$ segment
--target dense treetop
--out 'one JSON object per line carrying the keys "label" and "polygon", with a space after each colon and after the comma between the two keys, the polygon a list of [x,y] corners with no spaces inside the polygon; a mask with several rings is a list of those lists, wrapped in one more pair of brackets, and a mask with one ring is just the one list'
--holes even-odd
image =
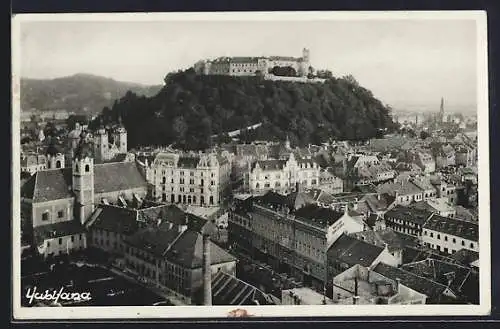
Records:
{"label": "dense treetop", "polygon": [[[197,75],[193,70],[189,70],[168,74],[165,79],[165,85],[159,93],[152,97],[138,96],[131,91],[113,104],[112,108],[104,108],[101,117],[104,124],[115,123],[120,115],[128,132],[129,145],[133,147],[143,145],[166,145],[171,144],[188,149],[203,149],[222,139],[227,138],[226,132],[243,128],[261,122],[262,126],[252,131],[242,130],[241,139],[247,142],[253,140],[284,140],[288,134],[292,145],[319,144],[332,138],[346,140],[361,140],[379,136],[384,129],[391,131],[396,128],[390,114],[390,109],[375,98],[370,91],[360,86],[352,76],[340,78],[331,77],[323,83],[303,83],[283,81],[269,81],[259,77],[241,77],[206,75]],[[92,124],[94,127],[100,123],[101,118],[97,118]],[[217,138],[209,137],[218,134]]]}

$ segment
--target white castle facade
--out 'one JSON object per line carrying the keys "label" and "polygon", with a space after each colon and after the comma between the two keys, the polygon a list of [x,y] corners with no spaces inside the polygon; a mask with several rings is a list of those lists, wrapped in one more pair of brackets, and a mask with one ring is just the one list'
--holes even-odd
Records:
{"label": "white castle facade", "polygon": [[302,51],[302,57],[270,56],[272,57],[220,57],[214,60],[198,61],[193,67],[196,72],[200,74],[211,75],[251,76],[260,72],[263,75],[271,74],[271,70],[275,67],[290,67],[295,70],[297,76],[304,77],[308,75],[310,64],[310,51],[305,47]]}

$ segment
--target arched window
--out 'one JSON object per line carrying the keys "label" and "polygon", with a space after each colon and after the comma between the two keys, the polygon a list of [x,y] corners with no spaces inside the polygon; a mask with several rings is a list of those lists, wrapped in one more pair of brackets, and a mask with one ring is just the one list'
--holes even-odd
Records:
{"label": "arched window", "polygon": [[62,161],[58,160],[56,162],[56,168],[61,168],[61,162]]}
{"label": "arched window", "polygon": [[165,175],[162,179],[162,183],[165,184],[166,183],[166,179]]}
{"label": "arched window", "polygon": [[213,206],[214,202],[213,196],[210,196],[210,202],[209,200],[211,206],[212,204]]}
{"label": "arched window", "polygon": [[85,172],[89,172],[90,171],[90,167],[87,163],[85,166]]}
{"label": "arched window", "polygon": [[75,171],[79,171],[79,167],[77,163],[75,166]]}
{"label": "arched window", "polygon": [[190,203],[191,205],[192,199],[192,197],[190,196],[188,196],[187,200],[189,205]]}
{"label": "arched window", "polygon": [[183,195],[183,200],[182,201],[185,205],[186,201],[186,195]]}

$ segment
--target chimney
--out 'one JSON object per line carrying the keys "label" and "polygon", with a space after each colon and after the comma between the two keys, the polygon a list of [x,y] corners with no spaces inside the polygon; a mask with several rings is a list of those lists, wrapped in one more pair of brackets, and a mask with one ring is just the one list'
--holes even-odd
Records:
{"label": "chimney", "polygon": [[210,238],[208,234],[204,233],[202,236],[202,245],[203,265],[202,269],[203,281],[203,305],[210,306],[212,305],[211,273],[210,246]]}

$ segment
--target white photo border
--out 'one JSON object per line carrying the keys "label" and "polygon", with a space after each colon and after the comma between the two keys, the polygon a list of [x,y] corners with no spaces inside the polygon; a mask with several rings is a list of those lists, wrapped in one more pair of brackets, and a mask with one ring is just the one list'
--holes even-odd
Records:
{"label": "white photo border", "polygon": [[[489,315],[491,311],[491,259],[490,226],[489,129],[487,27],[487,16],[485,11],[363,11],[355,12],[349,11],[325,12],[277,12],[147,13],[104,13],[78,14],[15,14],[12,19],[12,148],[12,206],[13,262],[12,266],[13,282],[13,319],[18,320],[85,320],[166,319],[226,318],[233,309],[244,308],[252,319],[274,317],[320,317],[409,316],[440,316]],[[478,140],[478,173],[480,261],[480,305],[410,305],[378,305],[260,306],[190,306],[156,307],[152,306],[126,307],[119,306],[105,307],[87,307],[31,308],[21,307],[20,254],[20,90],[20,78],[21,66],[20,57],[21,23],[29,21],[184,21],[188,20],[207,21],[219,21],[264,20],[279,21],[333,20],[394,20],[397,19],[423,19],[456,20],[464,19],[476,21]]]}

